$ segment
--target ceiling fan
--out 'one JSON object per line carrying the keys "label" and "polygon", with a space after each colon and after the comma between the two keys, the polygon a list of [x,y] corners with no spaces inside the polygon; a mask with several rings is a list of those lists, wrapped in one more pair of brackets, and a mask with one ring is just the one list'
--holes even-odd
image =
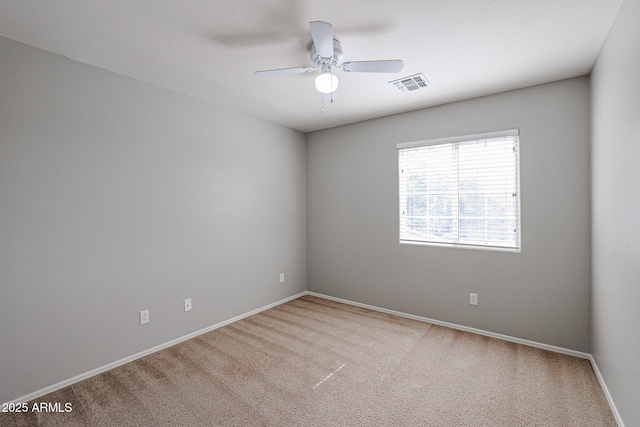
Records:
{"label": "ceiling fan", "polygon": [[345,72],[395,73],[401,71],[404,65],[402,60],[383,60],[343,62],[343,51],[341,43],[333,37],[333,25],[323,21],[313,21],[309,23],[313,42],[310,46],[310,58],[315,67],[300,67],[266,70],[253,72],[256,77],[267,77],[290,74],[310,73],[320,69],[322,73],[315,78],[316,89],[325,94],[333,93],[337,89],[338,79],[333,73],[333,69],[338,68]]}

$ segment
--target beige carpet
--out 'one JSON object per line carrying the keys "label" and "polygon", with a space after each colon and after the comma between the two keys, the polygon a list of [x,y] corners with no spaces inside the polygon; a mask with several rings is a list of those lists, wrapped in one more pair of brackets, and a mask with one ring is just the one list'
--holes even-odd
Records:
{"label": "beige carpet", "polygon": [[585,360],[363,309],[309,296],[305,296],[117,368],[40,398],[36,402],[71,402],[73,410],[68,413],[1,414],[0,424],[4,426],[42,425],[69,426],[359,426],[616,426],[615,421],[589,362]]}

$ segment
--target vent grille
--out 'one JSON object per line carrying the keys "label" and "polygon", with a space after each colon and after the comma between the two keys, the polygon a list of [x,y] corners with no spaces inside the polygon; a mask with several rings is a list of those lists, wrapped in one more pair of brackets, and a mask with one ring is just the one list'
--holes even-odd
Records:
{"label": "vent grille", "polygon": [[395,87],[398,91],[403,93],[413,91],[420,89],[429,87],[430,85],[424,74],[420,73],[420,74],[413,75],[389,82],[389,83]]}

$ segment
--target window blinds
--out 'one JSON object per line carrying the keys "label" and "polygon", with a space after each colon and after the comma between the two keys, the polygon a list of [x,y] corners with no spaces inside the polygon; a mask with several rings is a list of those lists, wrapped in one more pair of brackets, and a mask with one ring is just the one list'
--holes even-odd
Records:
{"label": "window blinds", "polygon": [[448,244],[510,249],[520,249],[520,211],[518,130],[510,130],[450,139],[398,144],[399,176],[400,240],[408,243],[415,242]]}

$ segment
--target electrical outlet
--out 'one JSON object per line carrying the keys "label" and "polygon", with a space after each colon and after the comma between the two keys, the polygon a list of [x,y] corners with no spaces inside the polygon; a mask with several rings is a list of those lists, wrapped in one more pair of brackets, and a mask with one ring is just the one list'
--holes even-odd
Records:
{"label": "electrical outlet", "polygon": [[284,273],[280,273],[280,283],[284,283],[285,279],[285,275]]}
{"label": "electrical outlet", "polygon": [[144,311],[140,311],[140,324],[142,325],[148,323],[149,323],[149,310],[142,310]]}
{"label": "electrical outlet", "polygon": [[475,293],[470,293],[470,305],[478,306],[478,295]]}
{"label": "electrical outlet", "polygon": [[192,308],[192,302],[190,298],[184,300],[184,311],[186,312],[191,310]]}

